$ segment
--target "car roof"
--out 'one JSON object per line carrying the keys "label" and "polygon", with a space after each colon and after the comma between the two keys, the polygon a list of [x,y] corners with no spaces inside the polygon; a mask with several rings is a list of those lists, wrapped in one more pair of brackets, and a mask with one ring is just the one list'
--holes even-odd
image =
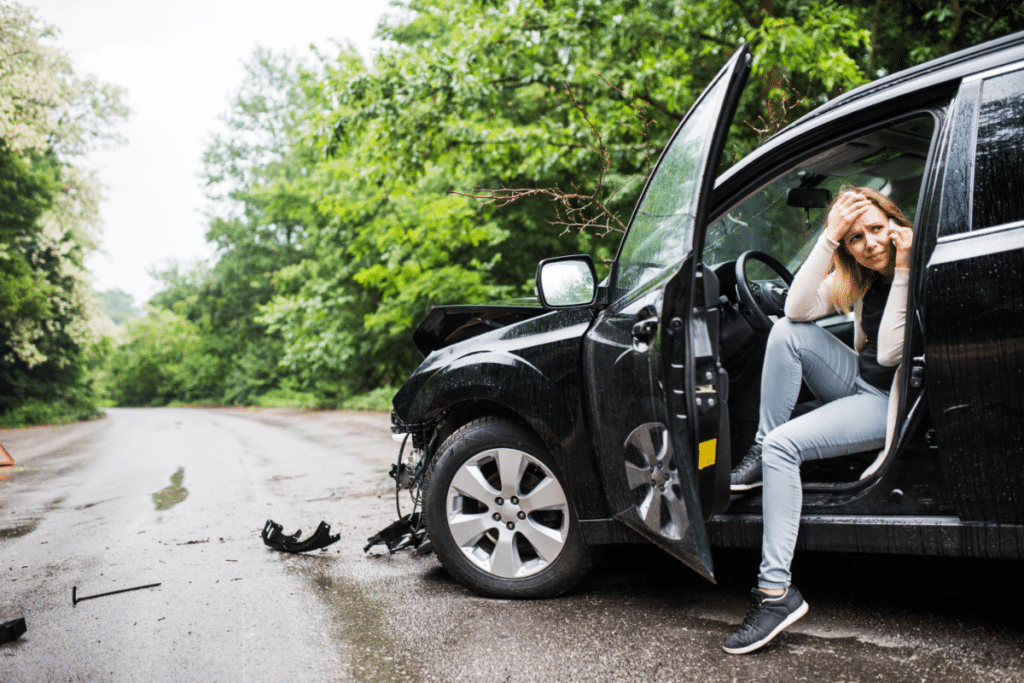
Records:
{"label": "car roof", "polygon": [[888,98],[892,96],[892,90],[902,90],[906,88],[915,90],[926,89],[1007,64],[1024,59],[1024,32],[1019,32],[938,58],[887,76],[842,94],[820,107],[808,113],[801,121],[810,121],[835,109],[874,95],[884,90]]}
{"label": "car roof", "polygon": [[779,156],[781,148],[789,146],[794,140],[808,135],[820,127],[838,119],[853,117],[866,123],[874,116],[864,116],[869,110],[876,110],[889,116],[927,98],[928,94],[946,88],[955,87],[965,77],[1024,60],[1024,31],[1010,35],[950,54],[884,77],[843,94],[810,112],[774,135],[761,146],[721,175],[716,182],[716,192],[725,189],[736,174],[767,157]]}

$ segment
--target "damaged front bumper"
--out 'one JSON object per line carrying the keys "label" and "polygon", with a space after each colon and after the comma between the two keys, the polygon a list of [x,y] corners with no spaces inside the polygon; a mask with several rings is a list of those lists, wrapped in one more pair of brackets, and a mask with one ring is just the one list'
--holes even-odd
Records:
{"label": "damaged front bumper", "polygon": [[[397,461],[391,468],[389,475],[395,482],[397,520],[368,539],[363,552],[367,552],[376,545],[385,544],[390,554],[403,549],[414,549],[418,555],[430,552],[431,548],[421,514],[421,488],[425,472],[427,450],[437,435],[437,425],[433,423],[425,424],[412,424],[403,422],[396,414],[392,412],[392,439],[401,444]],[[403,515],[401,500],[402,490],[408,491],[412,505],[412,512]]]}
{"label": "damaged front bumper", "polygon": [[432,549],[426,535],[426,531],[420,512],[414,512],[403,516],[395,522],[368,539],[368,543],[364,548],[364,552],[368,552],[373,546],[382,544],[386,546],[391,554],[403,549],[414,549],[417,555],[429,553]]}

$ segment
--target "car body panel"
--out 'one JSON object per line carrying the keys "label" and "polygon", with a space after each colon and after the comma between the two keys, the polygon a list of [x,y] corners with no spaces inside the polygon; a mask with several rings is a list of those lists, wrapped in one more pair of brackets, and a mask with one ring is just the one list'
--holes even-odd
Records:
{"label": "car body panel", "polygon": [[492,304],[439,306],[432,309],[413,333],[413,341],[424,357],[437,350],[493,330],[500,328],[546,313],[535,299],[519,299]]}
{"label": "car body panel", "polygon": [[531,317],[495,330],[478,323],[476,328],[483,331],[473,337],[431,352],[413,375],[403,385],[393,400],[395,430],[413,433],[415,446],[431,452],[440,445],[434,437],[446,433],[442,424],[449,413],[474,417],[499,411],[524,422],[546,443],[560,471],[575,473],[564,481],[580,519],[606,518],[608,514],[600,484],[596,478],[582,411],[580,361],[581,338],[593,320],[592,310],[548,312],[523,305],[509,312],[501,307],[453,307],[435,314],[434,323],[443,328],[442,316],[455,309],[459,321],[469,312],[481,317],[504,312]]}
{"label": "car body panel", "polygon": [[947,174],[942,190],[940,226],[926,268],[925,310],[926,374],[935,421],[940,459],[956,513],[962,521],[1024,523],[1024,280],[1024,160],[1024,57],[1016,65],[964,80],[954,113],[956,134],[951,137],[947,159]]}

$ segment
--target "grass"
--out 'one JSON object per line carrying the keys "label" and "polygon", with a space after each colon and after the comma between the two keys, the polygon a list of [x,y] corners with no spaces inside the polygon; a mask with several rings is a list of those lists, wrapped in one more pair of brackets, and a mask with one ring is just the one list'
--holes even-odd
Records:
{"label": "grass", "polygon": [[[328,402],[314,394],[287,389],[274,389],[256,397],[250,405],[267,408],[285,408],[314,410],[335,409],[389,412],[392,408],[392,400],[397,390],[389,386],[383,386],[366,393],[349,397],[337,402]],[[23,426],[34,424],[43,424],[70,423],[95,417],[100,413],[94,409],[88,414],[80,414],[69,411],[63,413],[58,409],[50,410],[48,403],[38,405],[27,405],[0,418],[0,427]],[[181,401],[173,399],[165,405],[169,407],[228,407],[214,400]],[[21,413],[43,420],[39,422],[24,421],[8,424],[8,416],[18,420],[25,420]],[[97,402],[102,407],[117,407],[117,403],[109,399],[102,399]]]}
{"label": "grass", "polygon": [[93,419],[103,415],[94,405],[71,401],[64,401],[46,402],[36,399],[30,399],[23,404],[0,415],[0,428],[15,428],[40,425],[67,424]]}
{"label": "grass", "polygon": [[291,408],[310,409],[320,407],[317,397],[313,394],[296,391],[288,389],[275,389],[255,398],[255,405],[262,407]]}
{"label": "grass", "polygon": [[390,412],[392,408],[392,400],[397,390],[389,386],[384,386],[370,392],[344,400],[341,404],[341,409],[360,410],[369,410]]}

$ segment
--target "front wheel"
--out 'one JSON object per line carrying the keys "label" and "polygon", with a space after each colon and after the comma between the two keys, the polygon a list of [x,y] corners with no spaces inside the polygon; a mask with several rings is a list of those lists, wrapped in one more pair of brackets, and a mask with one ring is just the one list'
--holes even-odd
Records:
{"label": "front wheel", "polygon": [[424,510],[428,533],[440,562],[451,575],[482,596],[506,598],[538,598],[559,595],[575,585],[591,569],[596,553],[584,544],[573,507],[545,447],[533,435],[505,419],[483,417],[462,427],[444,442],[426,473]]}

